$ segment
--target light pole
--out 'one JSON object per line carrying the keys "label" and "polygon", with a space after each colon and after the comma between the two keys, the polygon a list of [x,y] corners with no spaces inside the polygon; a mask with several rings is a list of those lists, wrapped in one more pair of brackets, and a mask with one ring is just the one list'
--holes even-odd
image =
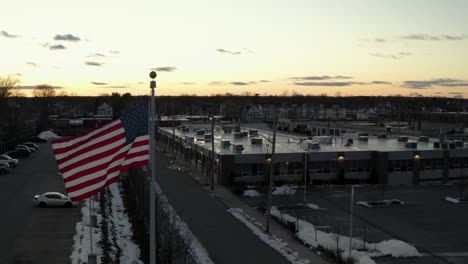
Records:
{"label": "light pole", "polygon": [[154,97],[155,93],[156,83],[155,79],[157,75],[155,71],[152,71],[149,76],[152,79],[150,83],[151,92],[150,109],[150,137],[149,141],[150,145],[150,172],[151,170],[150,183],[150,264],[156,264],[156,252],[157,248],[156,241],[156,230],[155,193],[155,185],[156,187],[155,178],[155,147],[154,143],[155,127],[155,99]]}
{"label": "light pole", "polygon": [[306,149],[304,153],[305,154],[304,167],[304,197],[303,202],[305,207],[307,203],[307,179],[308,161],[308,153]]}
{"label": "light pole", "polygon": [[352,185],[351,188],[351,194],[350,211],[350,222],[349,239],[349,255],[351,258],[352,244],[352,240],[353,232],[352,234],[353,228],[353,218],[354,200],[354,185]]}
{"label": "light pole", "polygon": [[211,191],[214,191],[214,177],[215,163],[214,156],[215,158],[214,151],[214,139],[215,141],[214,132],[214,124],[215,120],[214,115],[213,113],[211,117],[210,116],[211,124],[211,132],[212,136],[211,145],[211,182]]}
{"label": "light pole", "polygon": [[276,139],[276,130],[278,119],[279,118],[275,117],[273,132],[272,151],[271,158],[268,159],[269,167],[270,171],[269,172],[268,193],[267,217],[266,222],[266,232],[269,233],[270,227],[271,210],[272,202],[272,192],[273,182],[274,162],[275,147]]}

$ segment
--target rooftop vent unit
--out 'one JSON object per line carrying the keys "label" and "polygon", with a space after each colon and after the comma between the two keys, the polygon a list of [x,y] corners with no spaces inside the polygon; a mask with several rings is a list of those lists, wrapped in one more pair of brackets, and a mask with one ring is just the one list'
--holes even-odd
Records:
{"label": "rooftop vent unit", "polygon": [[389,136],[385,133],[381,133],[376,136],[380,139],[387,139],[388,137]]}
{"label": "rooftop vent unit", "polygon": [[444,149],[448,149],[449,147],[449,143],[447,142],[442,142],[441,144],[441,148]]}
{"label": "rooftop vent unit", "polygon": [[249,136],[252,137],[257,137],[258,135],[258,130],[249,130]]}
{"label": "rooftop vent unit", "polygon": [[225,134],[230,134],[232,131],[232,127],[222,127],[222,131],[223,130]]}
{"label": "rooftop vent unit", "polygon": [[367,133],[359,133],[360,138],[362,136],[369,136],[369,134]]}
{"label": "rooftop vent unit", "polygon": [[233,144],[232,147],[232,151],[236,153],[242,153],[242,152],[244,149],[243,145],[241,144]]}
{"label": "rooftop vent unit", "polygon": [[190,129],[186,127],[182,127],[184,128],[181,128],[182,132],[189,132],[190,130]]}
{"label": "rooftop vent unit", "polygon": [[313,140],[318,142],[320,144],[332,144],[332,137],[328,136],[315,136],[314,135]]}
{"label": "rooftop vent unit", "polygon": [[412,141],[411,142],[407,142],[406,141],[405,148],[412,149],[417,149],[418,142]]}
{"label": "rooftop vent unit", "polygon": [[262,143],[262,138],[251,138],[251,144],[254,145],[261,145]]}
{"label": "rooftop vent unit", "polygon": [[233,134],[233,138],[235,139],[239,139],[243,137],[242,136],[241,132],[236,132]]}
{"label": "rooftop vent unit", "polygon": [[407,142],[408,141],[408,137],[406,136],[399,136],[397,140],[399,141],[397,142]]}
{"label": "rooftop vent unit", "polygon": [[236,127],[235,129],[234,127],[234,132],[241,132],[240,128]]}
{"label": "rooftop vent unit", "polygon": [[420,136],[419,138],[419,142],[429,142],[429,137],[427,136]]}
{"label": "rooftop vent unit", "polygon": [[464,142],[460,140],[455,140],[457,141],[454,141],[456,149],[457,148],[463,148],[464,146]]}
{"label": "rooftop vent unit", "polygon": [[359,141],[364,142],[368,142],[368,136],[360,136],[359,139]]}
{"label": "rooftop vent unit", "polygon": [[309,142],[308,141],[306,150],[319,150],[320,148],[320,144],[317,142]]}
{"label": "rooftop vent unit", "polygon": [[440,148],[440,142],[434,142],[433,147],[436,148]]}
{"label": "rooftop vent unit", "polygon": [[248,132],[244,132],[246,131],[242,132],[239,133],[241,133],[241,137],[247,137],[248,136]]}
{"label": "rooftop vent unit", "polygon": [[211,142],[213,138],[213,135],[211,134],[205,134],[204,136],[205,142]]}
{"label": "rooftop vent unit", "polygon": [[197,130],[196,133],[197,136],[203,136],[205,133],[205,131],[203,130]]}
{"label": "rooftop vent unit", "polygon": [[221,142],[221,146],[224,148],[227,148],[231,146],[231,145],[230,141],[226,140],[222,140]]}

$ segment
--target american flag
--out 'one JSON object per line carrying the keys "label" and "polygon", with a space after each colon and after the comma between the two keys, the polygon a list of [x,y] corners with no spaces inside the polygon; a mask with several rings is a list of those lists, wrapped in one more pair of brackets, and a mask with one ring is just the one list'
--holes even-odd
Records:
{"label": "american flag", "polygon": [[120,172],[125,171],[132,167],[140,166],[148,164],[149,160],[149,144],[148,127],[149,115],[147,106],[138,106],[125,113],[117,120],[104,126],[81,135],[52,141],[53,152],[60,171],[64,179],[66,191],[72,201],[79,201],[87,198],[101,191],[107,186],[118,180]]}

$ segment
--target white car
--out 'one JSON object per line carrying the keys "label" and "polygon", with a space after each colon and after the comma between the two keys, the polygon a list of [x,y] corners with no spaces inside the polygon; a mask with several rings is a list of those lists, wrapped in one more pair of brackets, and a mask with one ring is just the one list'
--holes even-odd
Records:
{"label": "white car", "polygon": [[37,151],[33,148],[31,148],[25,145],[19,144],[20,145],[16,145],[15,149],[25,149],[29,151],[31,153]]}
{"label": "white car", "polygon": [[76,206],[80,203],[78,202],[73,202],[69,197],[58,192],[46,192],[46,193],[39,195],[35,195],[33,199],[33,203],[37,206],[42,207],[55,207],[59,206],[64,207],[72,207]]}
{"label": "white car", "polygon": [[10,172],[10,168],[8,164],[6,163],[0,163],[0,174],[5,174]]}
{"label": "white car", "polygon": [[19,165],[19,161],[18,159],[14,159],[7,155],[0,155],[0,162],[5,161],[9,164],[9,166],[13,168]]}

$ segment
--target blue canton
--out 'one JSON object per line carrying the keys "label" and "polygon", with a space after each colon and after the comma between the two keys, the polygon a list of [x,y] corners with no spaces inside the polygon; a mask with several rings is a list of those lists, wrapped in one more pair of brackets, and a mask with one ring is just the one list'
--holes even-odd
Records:
{"label": "blue canton", "polygon": [[123,124],[125,130],[126,138],[126,144],[132,143],[136,137],[149,134],[148,126],[149,120],[149,108],[147,104],[143,104],[131,108],[131,109],[120,117],[120,119]]}

